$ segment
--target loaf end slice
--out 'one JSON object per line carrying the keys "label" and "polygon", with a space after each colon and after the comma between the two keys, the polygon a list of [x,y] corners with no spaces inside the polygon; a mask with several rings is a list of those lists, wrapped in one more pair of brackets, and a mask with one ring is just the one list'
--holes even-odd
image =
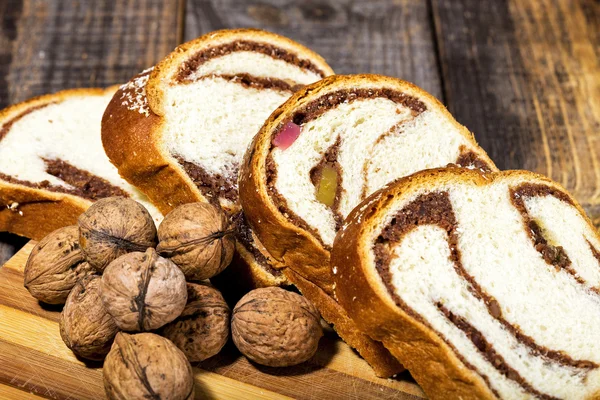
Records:
{"label": "loaf end slice", "polygon": [[0,231],[7,231],[38,240],[58,228],[76,223],[78,217],[95,200],[110,196],[130,197],[143,203],[150,211],[157,222],[163,218],[160,212],[138,191],[119,176],[117,169],[110,163],[104,152],[100,137],[100,122],[104,110],[115,91],[116,87],[105,89],[73,89],[42,96],[8,107],[0,112]]}

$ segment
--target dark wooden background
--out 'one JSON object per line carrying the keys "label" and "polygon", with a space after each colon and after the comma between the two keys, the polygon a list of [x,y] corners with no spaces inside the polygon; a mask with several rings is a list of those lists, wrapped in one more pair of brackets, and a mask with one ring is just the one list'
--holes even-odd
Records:
{"label": "dark wooden background", "polygon": [[[547,174],[570,189],[598,223],[600,219],[600,3],[596,0],[311,0],[303,1],[281,0],[128,0],[0,0],[0,108],[33,96],[72,87],[104,86],[126,81],[135,73],[157,62],[178,44],[212,30],[234,27],[257,27],[283,34],[307,45],[325,57],[338,74],[372,72],[403,78],[424,88],[444,102],[457,119],[474,132],[478,140],[502,169],[525,168]],[[27,240],[7,234],[0,234],[0,265]]]}

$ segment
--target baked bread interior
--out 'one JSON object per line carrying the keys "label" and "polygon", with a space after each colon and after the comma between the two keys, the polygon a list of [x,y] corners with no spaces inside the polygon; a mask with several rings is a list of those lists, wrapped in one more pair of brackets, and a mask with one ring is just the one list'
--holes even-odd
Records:
{"label": "baked bread interior", "polygon": [[385,374],[377,358],[369,359],[365,346],[370,341],[356,341],[352,339],[357,329],[333,299],[333,274],[330,264],[330,252],[336,233],[351,210],[371,193],[393,180],[423,169],[444,166],[450,163],[484,171],[497,170],[492,161],[476,143],[468,130],[456,122],[437,100],[419,88],[398,79],[374,75],[335,75],[300,90],[270,116],[249,148],[240,175],[240,192],[241,202],[251,227],[266,249],[277,262],[288,267],[285,273],[317,306],[327,321],[333,323],[341,337],[358,350],[380,375]]}
{"label": "baked bread interior", "polygon": [[542,176],[526,171],[483,173],[456,168],[422,171],[398,181],[373,195],[351,213],[334,243],[332,257],[338,301],[362,330],[382,342],[408,368],[430,398],[589,399],[600,397],[600,350],[597,338],[600,333],[600,236],[575,200],[559,185]]}
{"label": "baked bread interior", "polygon": [[240,263],[255,286],[279,285],[286,282],[284,276],[268,264],[268,255],[262,254],[254,236],[241,216],[233,216],[240,212],[237,184],[239,165],[248,144],[270,114],[300,87],[332,74],[332,70],[320,56],[303,46],[284,37],[260,30],[240,29],[213,32],[181,45],[153,68],[137,76],[116,94],[107,109],[102,124],[102,138],[108,156],[127,180],[139,188],[165,213],[178,205],[189,202],[206,201],[222,206],[238,224],[237,252],[234,264],[225,271],[232,273]]}
{"label": "baked bread interior", "polygon": [[147,199],[144,195],[120,177],[116,168],[111,164],[103,150],[100,134],[100,125],[103,112],[117,87],[107,89],[73,89],[39,97],[9,107],[0,112],[0,231],[7,231],[39,240],[50,232],[60,227],[76,223],[78,217],[94,200],[111,196],[130,197],[143,203],[158,223],[163,216]]}

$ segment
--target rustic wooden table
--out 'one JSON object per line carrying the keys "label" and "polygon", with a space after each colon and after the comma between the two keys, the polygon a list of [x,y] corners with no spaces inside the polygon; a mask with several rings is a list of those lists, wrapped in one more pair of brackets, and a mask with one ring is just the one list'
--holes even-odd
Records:
{"label": "rustic wooden table", "polygon": [[[0,0],[0,108],[36,95],[73,87],[104,86],[126,81],[135,73],[157,62],[177,45],[209,31],[231,27],[257,27],[284,34],[307,45],[323,55],[339,74],[370,72],[404,78],[424,88],[444,102],[457,119],[471,130],[501,169],[524,168],[547,174],[567,187],[584,206],[598,225],[600,217],[600,3],[596,0],[312,0],[299,1],[279,0],[94,0]],[[0,265],[25,243],[24,239],[3,233],[0,237]]]}
{"label": "rustic wooden table", "polygon": [[[0,108],[36,95],[73,87],[107,86],[124,81],[169,53],[177,44],[213,30],[231,27],[257,27],[281,33],[305,44],[322,54],[339,74],[370,72],[395,76],[413,82],[437,96],[463,124],[470,128],[500,168],[506,169],[525,168],[547,174],[569,188],[600,225],[600,2],[596,0],[310,0],[295,2],[291,0],[0,0]],[[57,311],[41,308],[22,288],[22,268],[31,244],[2,268],[0,322],[3,337],[12,341],[0,353],[0,398],[29,398],[29,390],[45,398],[96,398],[102,391],[99,369],[87,369],[62,344],[56,332]],[[300,373],[264,373],[235,353],[227,352],[197,370],[197,382],[212,396],[280,398],[276,393],[310,398],[337,397],[368,398],[420,398],[423,394],[409,379],[377,380],[366,365],[344,344],[330,337],[323,340],[324,351]],[[26,239],[0,232],[0,265],[26,243]]]}

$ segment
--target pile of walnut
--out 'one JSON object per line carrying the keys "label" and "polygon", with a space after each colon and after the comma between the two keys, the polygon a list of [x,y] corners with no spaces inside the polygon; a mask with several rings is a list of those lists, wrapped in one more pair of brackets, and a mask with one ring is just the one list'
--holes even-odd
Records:
{"label": "pile of walnut", "polygon": [[123,198],[110,198],[96,201],[78,220],[78,225],[58,229],[43,239],[33,250],[26,264],[24,283],[29,292],[42,303],[64,304],[60,322],[60,333],[65,343],[77,356],[91,360],[104,360],[103,377],[107,396],[112,399],[162,398],[181,399],[193,398],[194,390],[191,362],[202,361],[219,353],[229,338],[230,324],[233,341],[242,354],[257,363],[269,366],[290,366],[306,361],[315,354],[322,332],[319,315],[313,305],[300,295],[278,288],[256,289],[245,295],[231,312],[221,293],[206,281],[224,270],[232,260],[235,244],[233,232],[226,216],[219,208],[203,203],[186,204],[175,209],[167,215],[157,230],[148,211],[136,201]]}

